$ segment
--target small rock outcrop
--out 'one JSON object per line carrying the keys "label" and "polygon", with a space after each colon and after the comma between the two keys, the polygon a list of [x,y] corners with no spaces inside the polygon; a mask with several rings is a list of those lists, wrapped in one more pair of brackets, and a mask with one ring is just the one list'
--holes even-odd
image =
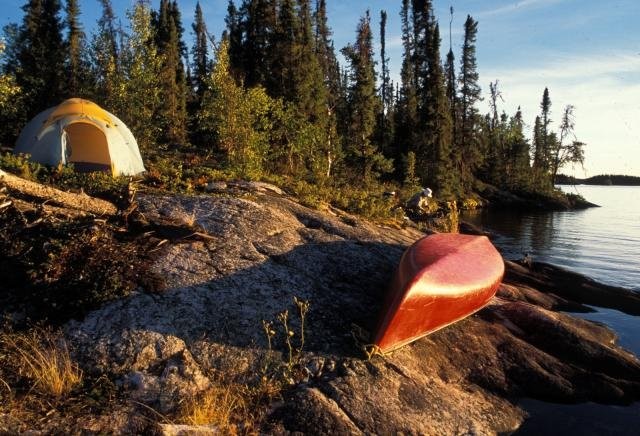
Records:
{"label": "small rock outcrop", "polygon": [[[208,387],[211,374],[233,374],[233,378],[249,380],[259,374],[266,355],[280,355],[286,360],[286,346],[277,336],[270,347],[261,321],[274,319],[292,304],[293,297],[311,302],[304,328],[304,347],[297,365],[302,373],[285,392],[283,400],[273,404],[262,426],[267,433],[306,432],[330,434],[398,433],[421,434],[493,434],[513,431],[519,427],[527,414],[513,403],[519,396],[566,402],[594,401],[624,404],[640,398],[640,363],[636,357],[615,345],[615,336],[606,328],[556,311],[570,307],[589,310],[552,289],[552,285],[539,290],[526,274],[510,275],[490,305],[477,314],[388,355],[367,360],[362,351],[380,308],[386,286],[405,248],[422,235],[418,230],[380,227],[351,216],[311,210],[264,186],[233,189],[253,189],[249,198],[225,196],[222,184],[210,187],[223,195],[190,197],[146,194],[139,198],[139,210],[148,220],[167,218],[194,222],[208,237],[204,240],[178,240],[164,244],[151,269],[164,280],[161,292],[139,292],[89,313],[83,320],[68,322],[65,330],[86,372],[114,376],[130,398],[168,414],[178,406],[181,398],[197,395]],[[302,326],[291,310],[290,327],[298,345]]]}

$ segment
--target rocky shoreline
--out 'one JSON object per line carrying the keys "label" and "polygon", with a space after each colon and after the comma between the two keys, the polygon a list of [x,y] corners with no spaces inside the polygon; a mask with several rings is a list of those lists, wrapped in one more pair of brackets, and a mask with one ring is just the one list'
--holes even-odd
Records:
{"label": "rocky shoreline", "polygon": [[[101,407],[56,407],[39,421],[15,421],[8,410],[0,411],[0,432],[35,430],[46,433],[123,433],[153,431],[176,434],[174,415],[185,398],[194,398],[218,385],[242,387],[247,395],[262,394],[251,413],[238,411],[232,420],[237,432],[340,434],[344,433],[491,434],[515,432],[526,419],[526,412],[516,404],[521,397],[567,403],[590,401],[624,405],[640,399],[640,360],[616,345],[616,334],[604,326],[570,316],[565,310],[585,311],[599,302],[637,315],[638,297],[624,290],[605,286],[549,265],[535,264],[530,268],[509,261],[503,286],[488,306],[472,316],[386,356],[366,357],[364,351],[390,277],[404,249],[422,235],[417,229],[375,225],[334,209],[319,212],[305,207],[280,192],[249,184],[206,196],[186,196],[149,193],[138,195],[138,217],[129,226],[142,228],[136,243],[145,249],[128,252],[130,257],[145,257],[139,273],[147,276],[131,294],[104,304],[62,324],[74,357],[94,387],[109,384],[112,399]],[[310,303],[310,310],[302,322],[293,299]],[[264,394],[265,385],[284,374],[274,395]],[[95,232],[118,232],[117,226],[106,225]],[[263,321],[270,323],[274,335],[265,334]],[[89,398],[93,393],[81,390],[76,397]],[[286,327],[282,327],[282,312],[288,312]],[[1,293],[12,292],[3,284]],[[203,425],[202,431],[216,430]]]}

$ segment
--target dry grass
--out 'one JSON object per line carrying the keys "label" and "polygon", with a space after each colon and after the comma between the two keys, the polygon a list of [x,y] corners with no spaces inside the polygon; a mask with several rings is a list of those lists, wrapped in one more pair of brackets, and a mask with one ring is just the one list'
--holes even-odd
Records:
{"label": "dry grass", "polygon": [[247,408],[245,387],[238,385],[217,385],[215,384],[200,395],[186,401],[181,410],[177,420],[180,422],[191,425],[212,425],[217,427],[225,433],[237,434],[237,428],[234,422],[234,418],[245,414]]}
{"label": "dry grass", "polygon": [[34,328],[26,332],[12,333],[1,333],[0,338],[0,344],[9,357],[12,365],[19,374],[32,382],[32,388],[44,394],[56,397],[61,397],[72,391],[82,380],[82,373],[75,362],[71,359],[66,341],[60,334],[48,329]]}

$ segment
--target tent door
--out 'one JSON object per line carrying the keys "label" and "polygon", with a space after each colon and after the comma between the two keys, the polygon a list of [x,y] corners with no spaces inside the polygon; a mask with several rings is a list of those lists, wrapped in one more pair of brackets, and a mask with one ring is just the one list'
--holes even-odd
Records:
{"label": "tent door", "polygon": [[65,127],[66,137],[66,153],[68,157],[67,162],[74,164],[75,170],[81,172],[100,171],[111,172],[111,160],[106,136],[99,127],[92,123],[84,122],[76,122]]}

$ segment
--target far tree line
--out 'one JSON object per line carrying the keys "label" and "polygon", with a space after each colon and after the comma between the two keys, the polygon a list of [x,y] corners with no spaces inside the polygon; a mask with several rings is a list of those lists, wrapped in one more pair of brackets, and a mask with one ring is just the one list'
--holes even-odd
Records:
{"label": "far tree line", "polygon": [[[501,98],[498,81],[490,83],[490,112],[482,116],[478,108],[481,95],[476,57],[477,21],[467,15],[458,63],[452,46],[443,61],[441,54],[441,32],[430,0],[401,0],[403,57],[399,83],[391,82],[386,47],[387,11],[381,11],[378,19],[365,12],[355,27],[355,41],[340,49],[348,64],[340,65],[327,17],[327,0],[244,0],[238,4],[229,0],[223,35],[215,36],[208,31],[199,2],[193,12],[192,47],[186,46],[182,15],[177,0],[160,0],[156,10],[148,0],[138,0],[126,14],[125,26],[115,14],[110,0],[97,0],[103,10],[92,35],[85,35],[81,21],[78,0],[27,0],[23,7],[23,21],[4,26],[0,76],[0,142],[11,146],[25,123],[39,112],[69,97],[87,97],[120,117],[133,131],[145,156],[187,150],[217,158],[222,165],[250,178],[273,173],[314,183],[356,185],[364,188],[380,182],[392,182],[409,187],[431,186],[441,198],[459,198],[487,183],[512,191],[535,192],[550,191],[559,168],[569,163],[582,163],[584,144],[574,137],[574,107],[568,104],[562,112],[559,131],[552,131],[551,93],[545,88],[531,139],[525,138],[523,113],[508,114],[498,108]],[[373,28],[379,25],[380,53],[374,53]]]}

